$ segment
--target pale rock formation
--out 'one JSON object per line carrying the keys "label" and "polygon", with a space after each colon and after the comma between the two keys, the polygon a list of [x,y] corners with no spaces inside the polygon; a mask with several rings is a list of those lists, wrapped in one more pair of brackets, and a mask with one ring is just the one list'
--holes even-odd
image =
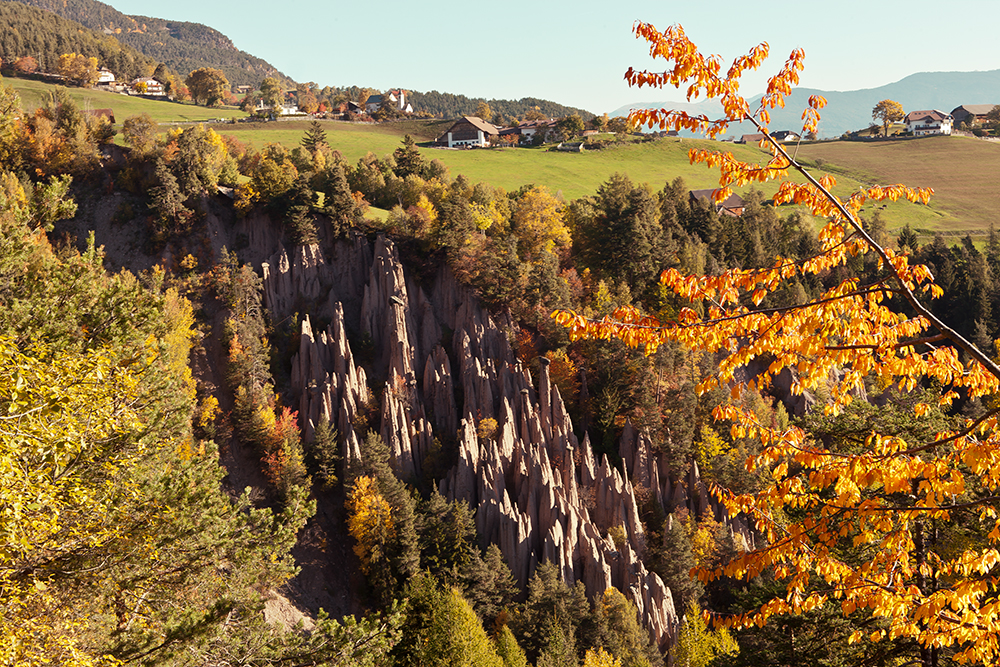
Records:
{"label": "pale rock formation", "polygon": [[[605,456],[597,467],[588,437],[579,442],[558,389],[551,381],[546,360],[540,362],[538,385],[516,359],[508,343],[509,319],[494,317],[480,307],[471,290],[458,284],[448,270],[441,269],[427,293],[406,273],[390,240],[379,239],[372,250],[359,235],[332,248],[328,265],[316,247],[300,248],[289,255],[283,251],[264,266],[267,307],[280,314],[302,303],[314,304],[332,320],[326,331],[314,332],[310,317],[303,318],[300,348],[292,363],[292,384],[297,394],[304,435],[308,440],[321,419],[329,419],[343,437],[345,460],[359,458],[361,434],[353,428],[359,411],[370,402],[369,379],[353,358],[346,331],[368,334],[374,344],[374,377],[382,388],[381,415],[368,415],[390,449],[395,470],[404,479],[419,479],[436,433],[456,438],[458,462],[438,484],[442,495],[470,503],[483,544],[498,544],[519,585],[525,587],[540,562],[553,562],[568,583],[583,581],[589,596],[597,596],[613,584],[635,604],[652,637],[662,649],[672,642],[678,622],[670,589],[641,563],[646,540],[631,479],[672,502],[676,493],[651,452],[650,440],[629,424],[622,439],[624,472],[611,467]],[[619,527],[624,531],[624,543],[616,546],[607,531]],[[493,433],[478,428],[485,419],[497,420]],[[702,488],[688,497],[708,499]]]}
{"label": "pale rock formation", "polygon": [[354,432],[354,421],[359,409],[369,401],[370,395],[364,369],[356,366],[345,334],[342,308],[336,307],[332,321],[326,332],[314,335],[308,314],[302,322],[299,353],[293,357],[291,379],[299,394],[299,413],[305,439],[312,440],[316,425],[325,420],[337,428],[338,432],[345,440],[344,456],[346,462],[359,456],[357,436]]}

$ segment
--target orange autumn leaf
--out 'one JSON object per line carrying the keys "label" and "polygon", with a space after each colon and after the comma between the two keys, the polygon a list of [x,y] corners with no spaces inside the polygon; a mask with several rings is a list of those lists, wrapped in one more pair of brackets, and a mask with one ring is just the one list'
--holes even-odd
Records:
{"label": "orange autumn leaf", "polygon": [[[949,407],[956,398],[988,398],[1000,392],[1000,368],[993,359],[944,323],[923,300],[942,293],[928,268],[877,244],[858,219],[860,208],[870,202],[906,200],[926,204],[934,191],[900,184],[875,185],[840,198],[832,193],[833,177],[816,178],[770,135],[768,110],[784,106],[803,69],[805,52],[794,49],[754,106],[740,94],[740,77],[761,66],[770,48],[763,42],[725,67],[720,56],[703,56],[679,25],[661,31],[641,21],[634,26],[635,34],[666,67],[658,72],[627,70],[629,86],[684,89],[688,100],[715,99],[724,110],[718,119],[667,109],[636,110],[628,118],[638,126],[699,132],[712,140],[734,123],[751,122],[763,136],[770,159],[748,163],[725,151],[691,149],[689,158],[720,173],[715,199],[725,198],[734,186],[779,181],[773,204],[796,203],[828,221],[819,234],[820,252],[801,261],[776,256],[767,268],[726,270],[717,275],[685,275],[673,269],[663,272],[659,283],[683,302],[705,306],[682,308],[671,321],[660,321],[633,308],[623,308],[597,321],[567,310],[552,314],[573,338],[620,339],[651,354],[667,341],[717,355],[718,369],[699,384],[699,392],[723,386],[736,398],[745,390],[766,390],[778,373],[793,370],[792,391],[828,393],[827,412],[835,415],[856,400],[867,384],[913,392],[919,387],[936,387],[937,400],[919,402],[910,410],[914,420],[927,419],[933,405]],[[924,647],[950,647],[954,661],[997,665],[1000,652],[1000,517],[994,506],[1000,495],[1000,406],[922,441],[910,442],[896,434],[872,432],[857,451],[832,451],[800,427],[760,423],[756,415],[735,402],[716,407],[712,416],[730,423],[734,437],[758,437],[762,448],[746,462],[748,469],[769,471],[769,482],[756,492],[738,495],[718,486],[712,490],[732,516],[742,515],[762,536],[758,548],[739,554],[722,566],[696,573],[705,582],[725,577],[750,579],[765,573],[785,583],[785,593],[753,610],[723,620],[730,627],[761,626],[774,614],[804,613],[834,599],[845,614],[867,614],[878,629],[853,632],[850,642],[908,639]],[[849,260],[870,257],[885,277],[869,284],[850,276],[809,301],[767,308],[768,296],[796,281],[846,272]],[[922,542],[928,524],[947,526],[959,512],[965,517],[962,530],[977,535],[946,550]],[[813,95],[802,115],[804,132],[816,131],[826,99]],[[864,547],[861,565],[838,554]],[[765,370],[750,378],[744,369],[757,360]],[[806,182],[789,181],[789,169],[798,172]]]}

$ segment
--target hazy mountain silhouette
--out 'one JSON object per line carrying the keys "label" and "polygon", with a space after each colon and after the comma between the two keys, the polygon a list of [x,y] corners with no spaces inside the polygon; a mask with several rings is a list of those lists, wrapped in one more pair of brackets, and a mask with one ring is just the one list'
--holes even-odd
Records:
{"label": "hazy mountain silhouette", "polygon": [[[786,100],[786,108],[771,110],[771,130],[796,130],[801,128],[801,114],[810,95],[818,94],[826,97],[828,104],[821,112],[822,117],[818,132],[820,137],[835,137],[849,131],[867,128],[872,122],[871,112],[875,105],[883,99],[891,99],[900,103],[906,111],[932,109],[948,112],[959,106],[969,104],[1000,104],[1000,70],[968,72],[928,72],[912,74],[897,82],[874,88],[851,91],[827,91],[809,88],[797,88]],[[659,107],[683,110],[693,113],[703,113],[712,118],[718,118],[722,107],[714,100],[694,104],[667,102],[626,105],[612,112],[610,116],[625,115],[633,108],[650,108]],[[733,127],[728,134],[737,136],[755,131],[748,123]],[[758,94],[752,101],[757,101],[762,97]]]}

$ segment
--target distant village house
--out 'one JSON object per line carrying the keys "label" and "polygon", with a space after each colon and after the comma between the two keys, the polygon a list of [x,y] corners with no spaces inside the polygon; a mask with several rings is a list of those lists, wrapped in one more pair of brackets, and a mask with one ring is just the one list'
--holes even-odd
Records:
{"label": "distant village house", "polygon": [[793,143],[798,141],[802,138],[798,133],[786,130],[780,130],[771,133],[772,137],[779,142],[784,143]]}
{"label": "distant village house", "polygon": [[529,143],[534,140],[536,134],[542,137],[542,141],[550,141],[557,131],[557,125],[558,121],[555,119],[542,119],[540,120],[530,120],[521,122],[516,128],[512,128],[520,137],[521,143]]}
{"label": "distant village house", "polygon": [[992,104],[977,104],[975,105],[963,105],[953,109],[951,113],[955,125],[964,124],[968,125],[971,122],[980,124],[985,122],[986,116],[996,105]]}
{"label": "distant village house", "polygon": [[499,128],[480,118],[472,116],[465,116],[453,124],[442,136],[437,139],[437,143],[451,148],[460,147],[489,147],[500,134]]}
{"label": "distant village house", "polygon": [[904,121],[907,126],[907,131],[916,136],[925,136],[938,134],[951,135],[953,116],[938,110],[921,110],[910,112],[905,116]]}
{"label": "distant village house", "polygon": [[382,95],[370,95],[365,104],[365,109],[368,114],[375,114],[381,107],[383,102],[387,101],[393,104],[394,108],[404,113],[413,113],[412,105],[406,102],[406,92],[402,89],[394,91],[390,91]]}
{"label": "distant village house", "polygon": [[737,143],[748,144],[758,144],[765,139],[765,135],[762,133],[756,133],[752,134],[746,134],[742,135],[740,139]]}
{"label": "distant village house", "polygon": [[722,202],[717,202],[713,201],[714,189],[689,190],[689,200],[692,205],[701,202],[713,207],[717,214],[738,217],[743,214],[744,206],[744,200],[738,195],[734,193]]}
{"label": "distant village house", "polygon": [[133,80],[130,84],[130,89],[136,93],[144,95],[161,96],[165,95],[165,90],[162,83],[153,78],[145,77],[141,77]]}

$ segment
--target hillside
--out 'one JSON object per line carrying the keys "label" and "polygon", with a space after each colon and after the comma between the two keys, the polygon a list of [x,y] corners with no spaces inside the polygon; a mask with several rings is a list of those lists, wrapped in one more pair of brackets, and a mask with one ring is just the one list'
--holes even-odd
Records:
{"label": "hillside", "polygon": [[579,115],[586,121],[593,117],[594,113],[578,108],[568,107],[552,101],[535,98],[522,98],[518,100],[471,98],[461,95],[432,91],[423,93],[414,91],[409,93],[409,99],[415,110],[428,113],[441,118],[453,118],[464,115],[474,115],[480,102],[487,102],[495,118],[502,117],[523,119],[528,112],[536,108],[547,117],[556,118],[562,117],[575,113]]}
{"label": "hillside", "polygon": [[[867,183],[911,183],[934,188],[935,194],[929,206],[895,201],[879,211],[889,230],[898,230],[906,224],[926,235],[939,231],[949,234],[985,234],[1000,203],[991,182],[1000,144],[956,137],[935,137],[886,143],[826,142],[800,145],[798,154],[814,166],[838,177],[838,193],[846,193]],[[658,187],[681,176],[690,188],[710,188],[717,183],[715,174],[701,166],[690,164],[687,153],[690,148],[719,149],[716,142],[684,139],[641,142],[581,153],[551,152],[548,147],[466,151],[419,149],[426,160],[439,159],[455,177],[460,173],[473,182],[485,182],[513,191],[527,184],[542,184],[567,199],[590,195],[615,172],[627,173],[634,180]],[[325,122],[329,144],[353,164],[370,152],[380,157],[393,152],[407,133],[424,142],[440,135],[449,122],[412,120],[392,123],[368,124]],[[112,108],[119,123],[129,116],[147,113],[158,123],[182,123],[241,117],[245,114],[231,109],[208,109],[194,105],[146,100],[93,90],[73,89],[68,93],[83,108]],[[269,142],[281,143],[289,149],[297,147],[309,125],[305,120],[276,123],[221,125],[218,130],[260,150]],[[4,81],[18,92],[26,109],[41,106],[54,86],[40,82],[13,78]],[[764,155],[756,146],[724,145],[742,159],[760,159]],[[767,184],[760,188],[767,196],[773,193],[777,185]]]}
{"label": "hillside", "polygon": [[164,64],[183,78],[190,72],[201,67],[213,67],[223,71],[232,86],[247,84],[255,86],[266,76],[275,76],[286,86],[294,83],[266,61],[239,50],[230,39],[218,31],[202,24],[172,21],[156,18],[126,15],[106,4],[92,0],[15,0],[78,22],[90,29],[112,35],[120,42],[134,48],[148,57]]}
{"label": "hillside", "polygon": [[77,22],[40,9],[15,2],[0,2],[0,55],[6,63],[11,63],[17,58],[30,55],[37,60],[40,69],[54,72],[60,55],[71,52],[97,58],[99,65],[113,70],[120,79],[127,80],[152,73],[158,62],[112,37],[85,29]]}
{"label": "hillside", "polygon": [[[926,233],[968,231],[980,234],[988,228],[997,204],[989,183],[1000,145],[955,137],[893,142],[891,148],[858,142],[826,142],[800,147],[800,155],[838,178],[837,194],[845,195],[865,184],[907,182],[936,188],[929,207],[902,201],[887,204],[879,213],[889,230],[897,230],[907,224]],[[624,173],[634,180],[658,188],[680,176],[691,189],[717,186],[717,173],[689,162],[688,149],[729,150],[742,160],[762,160],[765,154],[755,146],[725,144],[697,139],[672,140],[666,139],[625,144],[583,153],[554,152],[547,147],[464,151],[420,148],[424,160],[440,160],[454,177],[461,174],[473,183],[486,182],[512,192],[527,184],[544,185],[567,200],[590,195],[614,173]],[[324,124],[329,143],[352,165],[370,152],[380,157],[394,152],[405,134],[426,139],[438,136],[447,125],[437,121],[407,121],[374,125],[332,122]],[[280,143],[290,150],[299,145],[309,123],[293,121],[279,123],[225,125],[218,130],[261,149],[269,142]],[[766,196],[774,193],[778,185],[769,183],[758,187]],[[928,172],[940,169],[948,174],[928,178]]]}
{"label": "hillside", "polygon": [[914,228],[925,233],[943,232],[949,234],[982,234],[995,222],[1000,200],[995,181],[995,166],[1000,160],[1000,147],[997,143],[962,137],[946,137],[941,136],[909,140],[867,143],[855,142],[824,142],[801,145],[798,156],[841,178],[847,176],[863,183],[903,183],[933,188],[935,192],[930,208],[939,214],[938,220],[928,219],[927,224],[911,223]]}
{"label": "hillside", "polygon": [[[160,100],[145,99],[140,97],[123,95],[94,89],[68,88],[66,93],[83,109],[109,108],[113,110],[119,130],[123,121],[130,116],[148,114],[156,123],[206,122],[245,117],[245,113],[233,108],[209,108],[188,103]],[[48,100],[56,86],[31,79],[9,78],[3,80],[4,84],[14,89],[20,97],[23,108],[30,110],[43,106]]]}
{"label": "hillside", "polygon": [[[828,103],[822,112],[819,130],[820,137],[836,137],[846,132],[866,128],[872,123],[871,111],[878,102],[884,99],[892,99],[902,104],[905,110],[938,109],[947,112],[964,104],[1000,104],[1000,70],[965,72],[927,72],[914,74],[896,82],[875,88],[851,91],[829,91],[807,88],[797,88],[787,97],[786,106],[772,111],[771,129],[796,129],[801,127],[801,113],[810,95],[823,95]],[[696,104],[668,102],[625,105],[609,115],[625,115],[633,108],[674,108],[716,117],[720,108],[713,100]],[[734,136],[755,131],[752,127],[733,126],[729,134]],[[752,104],[760,99],[759,95],[751,100]]]}

